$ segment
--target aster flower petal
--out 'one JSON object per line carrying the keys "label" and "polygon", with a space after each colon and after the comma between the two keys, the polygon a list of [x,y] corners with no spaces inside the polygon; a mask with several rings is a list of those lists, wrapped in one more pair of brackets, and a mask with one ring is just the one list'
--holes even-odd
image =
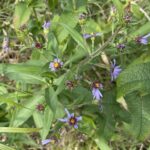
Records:
{"label": "aster flower petal", "polygon": [[60,62],[60,59],[56,58],[55,58],[53,62]]}
{"label": "aster flower petal", "polygon": [[76,125],[75,123],[74,128],[77,129],[78,127],[77,123]]}
{"label": "aster flower petal", "polygon": [[101,36],[102,34],[103,33],[98,32],[93,35],[95,36]]}
{"label": "aster flower petal", "polygon": [[140,43],[146,45],[147,45],[148,41],[147,38],[142,37],[140,40]]}
{"label": "aster flower petal", "polygon": [[44,29],[48,29],[50,26],[52,24],[48,21],[47,23],[46,20],[42,26]]}
{"label": "aster flower petal", "polygon": [[45,145],[51,142],[51,139],[44,139],[46,140],[42,140],[42,145]]}
{"label": "aster flower petal", "polygon": [[77,121],[81,121],[82,120],[82,116],[78,116],[77,118],[76,116]]}
{"label": "aster flower petal", "polygon": [[114,81],[118,76],[122,70],[120,67],[121,66],[116,66],[116,60],[114,58],[112,63],[111,61],[111,81]]}
{"label": "aster flower petal", "polygon": [[67,109],[66,107],[65,109],[66,114],[67,113],[68,118],[71,118],[71,115]]}
{"label": "aster flower petal", "polygon": [[60,62],[60,64],[62,67],[64,63],[62,62]]}
{"label": "aster flower petal", "polygon": [[52,61],[49,65],[49,67],[51,70],[52,71],[56,71],[55,66],[54,68],[54,63]]}
{"label": "aster flower petal", "polygon": [[83,38],[86,39],[93,37],[91,36],[93,35],[89,34],[85,33],[87,34],[83,34]]}
{"label": "aster flower petal", "polygon": [[93,98],[97,100],[99,100],[103,97],[100,91],[98,90],[100,89],[94,88],[92,90]]}
{"label": "aster flower petal", "polygon": [[146,38],[150,37],[150,33],[149,33],[142,38]]}
{"label": "aster flower petal", "polygon": [[74,113],[72,113],[71,112],[70,117],[74,117]]}
{"label": "aster flower petal", "polygon": [[64,122],[68,122],[68,118],[62,118],[58,119],[59,121]]}

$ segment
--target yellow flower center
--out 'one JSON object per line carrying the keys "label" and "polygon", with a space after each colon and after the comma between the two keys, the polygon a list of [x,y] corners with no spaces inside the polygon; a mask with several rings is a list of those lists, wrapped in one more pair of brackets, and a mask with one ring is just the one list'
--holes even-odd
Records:
{"label": "yellow flower center", "polygon": [[69,122],[71,125],[75,125],[77,120],[76,119],[75,117],[71,117],[69,121]]}
{"label": "yellow flower center", "polygon": [[100,86],[100,84],[99,83],[95,83],[94,87],[95,86],[97,88],[101,87]]}
{"label": "yellow flower center", "polygon": [[60,68],[60,63],[56,62],[54,62],[54,67],[56,68]]}

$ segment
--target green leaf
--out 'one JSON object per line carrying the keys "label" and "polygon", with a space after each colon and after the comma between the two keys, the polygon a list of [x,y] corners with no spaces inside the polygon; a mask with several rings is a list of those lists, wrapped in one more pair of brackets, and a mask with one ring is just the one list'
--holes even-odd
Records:
{"label": "green leaf", "polygon": [[55,6],[58,4],[58,0],[48,0],[48,5],[50,9],[50,10],[54,10]]}
{"label": "green leaf", "polygon": [[77,31],[66,24],[62,23],[58,23],[65,28],[76,42],[78,43],[78,45],[82,47],[85,51],[90,53],[90,50],[88,46],[83,38]]}
{"label": "green leaf", "polygon": [[52,110],[48,107],[47,106],[44,112],[44,119],[43,120],[44,126],[42,130],[43,131],[42,135],[42,139],[45,139],[48,134],[50,130],[50,129],[53,119],[54,116]]}
{"label": "green leaf", "polygon": [[46,107],[44,111],[44,114],[39,112],[35,112],[33,115],[34,121],[36,125],[36,127],[41,128],[42,128],[40,132],[41,137],[43,140],[46,139],[47,136],[50,130],[51,125],[53,120],[53,114],[52,110],[48,107]]}
{"label": "green leaf", "polygon": [[150,29],[150,22],[145,23],[143,26],[142,26],[139,28],[135,30],[137,31],[131,32],[132,33],[128,36],[136,37],[137,36],[141,36],[146,34],[149,33]]}
{"label": "green leaf", "polygon": [[121,0],[112,0],[114,4],[117,9],[119,16],[120,21],[123,17],[124,10],[123,5],[120,1]]}
{"label": "green leaf", "polygon": [[[60,25],[63,24],[68,24],[66,25],[73,29],[77,25],[78,21],[77,17],[76,15],[78,14],[69,12],[64,12],[59,18],[59,19],[55,21],[55,20],[53,21],[58,22],[58,24],[53,26],[54,29],[55,27],[56,31],[57,38],[59,42],[59,43],[63,43],[66,38],[67,38],[69,34],[68,30],[62,26]],[[53,19],[57,19],[57,15],[56,18]]]}
{"label": "green leaf", "polygon": [[14,23],[14,27],[17,29],[21,27],[22,25],[26,24],[29,19],[32,12],[31,9],[32,11],[31,7],[27,7],[29,6],[25,3],[23,2],[21,2],[17,4],[15,10],[13,22]]}
{"label": "green leaf", "polygon": [[71,58],[67,59],[69,60],[65,62],[64,66],[67,66],[68,64],[77,62],[78,64],[78,60],[79,61],[83,58],[89,55],[87,54],[89,53],[85,52],[85,50],[83,48],[79,47],[75,49],[75,53],[69,57]]}
{"label": "green leaf", "polygon": [[36,94],[36,96],[32,97],[33,98],[27,100],[22,103],[22,105],[25,107],[15,111],[17,112],[15,113],[10,124],[10,126],[17,127],[21,125],[31,117],[33,113],[36,109],[36,105],[43,102],[44,101],[44,97]]}
{"label": "green leaf", "polygon": [[68,76],[69,76],[69,72],[61,76],[57,79],[54,80],[54,84],[58,86],[56,90],[53,90],[55,89],[51,86],[48,87],[50,88],[45,89],[45,98],[47,103],[53,112],[55,117],[55,114],[57,110],[57,108],[60,109],[56,106],[58,106],[58,95],[64,90],[65,86],[65,82]]}
{"label": "green leaf", "polygon": [[26,83],[35,84],[39,84],[46,83],[45,79],[41,77],[40,76],[41,70],[41,66],[31,65],[23,63],[21,64],[0,64],[0,73],[3,74],[9,78],[13,80],[14,80]]}
{"label": "green leaf", "polygon": [[15,150],[15,149],[5,145],[1,144],[0,145],[0,150]]}
{"label": "green leaf", "polygon": [[127,130],[133,137],[138,139],[139,140],[144,140],[150,136],[150,129],[149,131],[150,123],[150,100],[149,102],[150,95],[142,96],[137,93],[133,93],[129,95],[128,95],[125,97],[127,105],[128,105],[128,111],[130,112],[131,118],[131,123],[124,123],[125,127]]}
{"label": "green leaf", "polygon": [[42,129],[44,125],[43,122],[43,113],[38,111],[35,111],[33,114],[33,116],[34,122],[37,128],[41,128],[40,132],[39,132],[42,137]]}
{"label": "green leaf", "polygon": [[106,140],[101,137],[102,138],[95,138],[94,140],[98,147],[102,150],[111,150],[111,149],[108,145]]}
{"label": "green leaf", "polygon": [[118,96],[119,97],[123,96],[134,91],[139,90],[140,90],[144,92],[148,92],[150,88],[150,55],[149,53],[146,53],[136,60],[125,69],[120,75],[117,80]]}
{"label": "green leaf", "polygon": [[50,87],[45,89],[45,99],[47,103],[54,113],[55,115],[56,111],[56,110],[58,102],[57,94],[53,87],[51,85]]}
{"label": "green leaf", "polygon": [[0,127],[0,132],[5,133],[3,132],[8,133],[26,133],[39,132],[40,129],[38,128],[19,128],[5,127]]}

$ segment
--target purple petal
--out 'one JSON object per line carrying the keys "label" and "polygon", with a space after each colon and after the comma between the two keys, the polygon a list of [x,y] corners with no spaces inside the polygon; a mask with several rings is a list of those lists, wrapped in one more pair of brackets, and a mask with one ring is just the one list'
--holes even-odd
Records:
{"label": "purple petal", "polygon": [[99,100],[103,97],[100,91],[98,90],[100,89],[93,88],[92,90],[93,98],[97,100]]}
{"label": "purple petal", "polygon": [[77,118],[76,116],[77,121],[81,121],[82,120],[82,116],[78,116]]}
{"label": "purple petal", "polygon": [[118,76],[122,70],[120,67],[121,66],[118,66],[114,67],[113,71],[111,73],[111,81],[114,81]]}
{"label": "purple petal", "polygon": [[90,38],[91,37],[93,36],[90,34],[83,34],[83,38],[86,39]]}
{"label": "purple petal", "polygon": [[93,35],[97,36],[101,36],[103,34],[98,32]]}
{"label": "purple petal", "polygon": [[47,144],[51,142],[51,139],[44,139],[46,140],[42,140],[42,145],[43,145]]}
{"label": "purple petal", "polygon": [[74,128],[77,129],[78,127],[77,123],[76,125],[75,123]]}
{"label": "purple petal", "polygon": [[142,38],[146,38],[150,37],[150,33],[149,33]]}
{"label": "purple petal", "polygon": [[59,62],[61,61],[57,58],[56,58],[52,61],[55,62]]}
{"label": "purple petal", "polygon": [[69,117],[74,117],[74,113],[73,113],[69,115],[71,116]]}
{"label": "purple petal", "polygon": [[65,109],[66,114],[67,113],[68,118],[71,118],[71,115],[67,109],[66,107]]}
{"label": "purple petal", "polygon": [[148,41],[147,38],[142,37],[140,40],[140,43],[146,45],[147,45]]}
{"label": "purple petal", "polygon": [[61,68],[63,66],[63,62],[60,62]]}
{"label": "purple petal", "polygon": [[50,22],[46,22],[46,20],[42,26],[44,29],[48,29],[50,27],[51,23]]}
{"label": "purple petal", "polygon": [[68,122],[68,118],[62,118],[58,119],[59,121],[64,122],[66,122],[64,123]]}
{"label": "purple petal", "polygon": [[51,70],[52,71],[56,71],[56,67],[55,69],[54,64],[52,61],[49,65],[49,67]]}

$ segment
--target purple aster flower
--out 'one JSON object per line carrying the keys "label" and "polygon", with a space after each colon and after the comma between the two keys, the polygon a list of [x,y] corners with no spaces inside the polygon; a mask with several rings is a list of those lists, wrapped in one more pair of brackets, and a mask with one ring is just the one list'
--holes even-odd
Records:
{"label": "purple aster flower", "polygon": [[101,90],[98,90],[103,88],[103,85],[96,81],[97,82],[93,82],[92,86],[92,90],[93,98],[97,100],[101,100],[103,96],[100,91]]}
{"label": "purple aster flower", "polygon": [[87,33],[83,34],[83,38],[86,39],[95,37],[100,36],[101,36],[102,33],[96,32],[98,33],[93,33],[89,34]]}
{"label": "purple aster flower", "polygon": [[117,78],[120,73],[122,69],[121,70],[120,66],[116,66],[116,60],[114,59],[112,63],[111,61],[111,81],[113,81]]}
{"label": "purple aster flower", "polygon": [[67,118],[62,118],[58,120],[65,123],[67,123],[71,126],[72,126],[77,129],[78,127],[78,121],[81,121],[82,119],[82,117],[80,116],[76,117],[73,112],[71,115],[68,110],[65,108],[65,111],[67,115]]}
{"label": "purple aster flower", "polygon": [[51,70],[52,71],[56,71],[60,69],[63,65],[63,62],[59,61],[61,60],[57,58],[56,59],[55,58],[53,62],[50,62],[49,67]]}
{"label": "purple aster flower", "polygon": [[10,50],[9,45],[9,38],[8,37],[4,37],[2,46],[2,50],[5,52],[8,52]]}
{"label": "purple aster flower", "polygon": [[146,45],[148,44],[148,37],[150,37],[150,33],[142,37],[138,37],[137,36],[136,41],[141,44]]}
{"label": "purple aster flower", "polygon": [[118,43],[117,48],[122,50],[123,49],[125,48],[125,44],[119,44]]}
{"label": "purple aster flower", "polygon": [[45,145],[51,142],[51,139],[44,139],[46,140],[42,140],[42,145]]}
{"label": "purple aster flower", "polygon": [[48,29],[50,26],[51,25],[50,21],[46,22],[46,20],[43,25],[42,24],[43,29]]}

